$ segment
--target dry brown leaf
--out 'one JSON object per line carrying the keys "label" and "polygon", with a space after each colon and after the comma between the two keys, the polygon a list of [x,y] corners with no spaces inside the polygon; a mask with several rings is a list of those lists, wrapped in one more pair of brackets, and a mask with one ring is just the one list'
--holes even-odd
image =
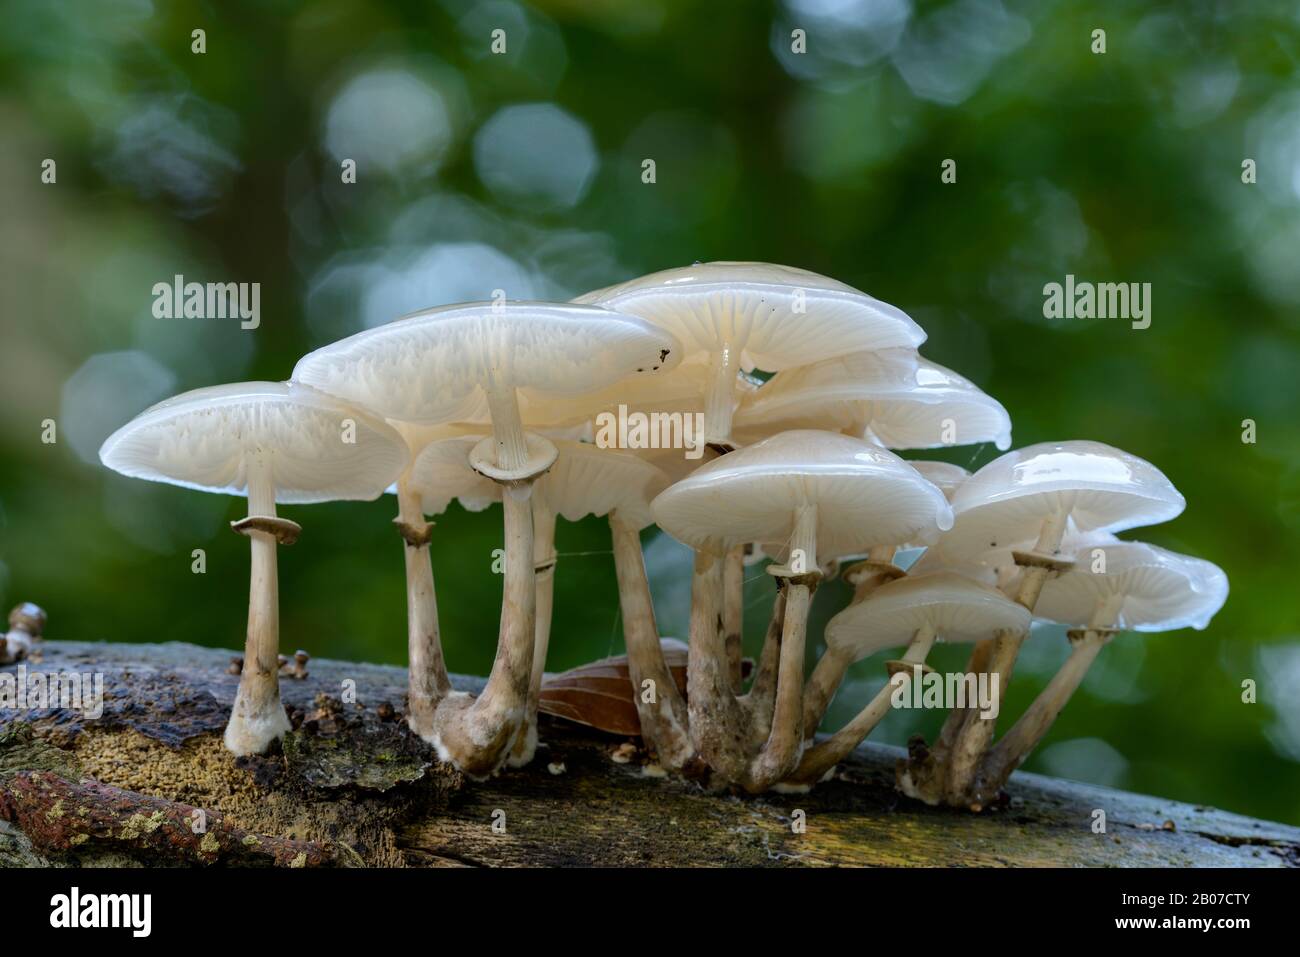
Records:
{"label": "dry brown leaf", "polygon": [[[635,690],[630,679],[627,655],[621,655],[588,663],[544,680],[539,699],[539,710],[543,713],[617,735],[640,736],[640,726],[634,699]],[[688,646],[679,640],[665,637],[661,642],[664,658],[679,692],[685,696]],[[748,659],[745,663],[746,676],[753,664]]]}

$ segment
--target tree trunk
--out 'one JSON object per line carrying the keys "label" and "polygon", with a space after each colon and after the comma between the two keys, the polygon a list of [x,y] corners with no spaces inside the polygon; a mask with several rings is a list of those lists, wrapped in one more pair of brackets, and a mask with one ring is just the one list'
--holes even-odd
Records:
{"label": "tree trunk", "polygon": [[[273,756],[236,759],[223,749],[220,736],[238,683],[228,653],[179,643],[146,645],[43,642],[27,670],[103,675],[103,716],[91,718],[72,708],[13,708],[7,679],[19,666],[0,668],[0,865],[212,864],[296,866],[701,865],[777,866],[873,865],[1300,866],[1300,829],[1205,808],[1026,774],[1012,776],[1007,803],[978,815],[926,807],[898,795],[891,785],[900,750],[867,744],[811,794],[750,797],[707,793],[694,783],[665,776],[634,739],[614,737],[542,716],[540,749],[532,765],[476,785],[436,760],[429,749],[406,731],[400,714],[407,685],[404,669],[370,664],[312,660],[306,678],[281,677],[282,696],[296,729]],[[456,688],[476,691],[482,679],[455,677]]]}

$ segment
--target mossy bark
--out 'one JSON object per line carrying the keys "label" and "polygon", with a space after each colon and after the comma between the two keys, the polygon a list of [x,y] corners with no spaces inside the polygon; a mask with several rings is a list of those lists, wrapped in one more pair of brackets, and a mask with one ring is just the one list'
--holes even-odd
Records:
{"label": "mossy bark", "polygon": [[[104,713],[92,719],[71,708],[0,709],[0,866],[213,864],[289,866],[710,865],[779,866],[860,865],[939,866],[1300,866],[1300,829],[1175,802],[1023,774],[1013,776],[1007,802],[980,815],[926,807],[899,796],[892,787],[899,750],[867,744],[812,794],[750,797],[704,791],[698,784],[666,776],[633,739],[613,737],[542,717],[542,746],[532,766],[472,783],[437,760],[400,720],[407,675],[399,668],[313,659],[305,679],[282,678],[282,695],[296,728],[274,755],[235,760],[219,741],[238,678],[228,673],[229,653],[178,643],[151,645],[45,642],[29,671],[103,674]],[[480,679],[454,678],[457,688],[475,691]]]}

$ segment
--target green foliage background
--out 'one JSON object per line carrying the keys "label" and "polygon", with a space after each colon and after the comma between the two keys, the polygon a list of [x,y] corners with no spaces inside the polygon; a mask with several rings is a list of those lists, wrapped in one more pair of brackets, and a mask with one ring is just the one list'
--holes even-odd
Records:
{"label": "green foliage background", "polygon": [[[713,258],[783,262],[835,276],[905,309],[930,332],[923,353],[971,378],[1011,410],[1017,445],[1064,438],[1095,438],[1155,461],[1189,501],[1179,520],[1130,535],[1214,560],[1228,572],[1233,594],[1208,631],[1117,638],[1029,767],[1300,823],[1300,629],[1295,578],[1300,548],[1300,316],[1300,17],[1293,3],[880,2],[849,0],[484,3],[369,0],[175,2],[10,0],[0,41],[0,400],[0,600],[46,605],[51,637],[241,645],[246,607],[247,543],[225,529],[243,503],[111,476],[92,457],[106,433],[164,394],[227,380],[287,377],[296,357],[400,300],[537,296],[559,298],[655,269]],[[402,663],[405,650],[401,553],[390,500],[284,510],[306,528],[301,543],[280,553],[284,649]],[[499,509],[472,516],[456,508],[438,520],[434,557],[444,641],[453,670],[484,673],[492,661],[499,590],[489,554],[500,542]],[[560,527],[553,670],[621,650],[608,528],[596,521]],[[196,281],[260,281],[262,326],[152,318],[152,285],[179,272]],[[1122,321],[1043,319],[1042,286],[1065,278],[1152,283],[1153,326],[1141,332]],[[688,562],[676,546],[649,533],[646,544],[664,633],[686,636]],[[1066,652],[1059,630],[1045,629],[1031,643],[1008,700],[1021,710]],[[842,722],[884,677],[878,660],[859,664],[829,717]],[[747,588],[749,647],[760,642],[772,585],[757,567]],[[942,716],[893,714],[875,738],[901,744],[916,729],[932,735]],[[944,456],[973,469],[996,454],[985,446]],[[818,593],[819,621],[845,600],[839,584]],[[485,133],[497,111],[522,103],[542,110],[502,114],[506,138]],[[340,156],[360,157],[356,185],[340,183]],[[488,53],[493,28],[507,29],[507,53]],[[937,667],[960,668],[962,652],[942,648]],[[943,159],[957,159],[958,182],[940,184]],[[808,53],[788,52],[794,28],[806,30]],[[41,184],[40,162],[57,160],[57,183]],[[207,550],[207,574],[190,573],[194,548]],[[1258,704],[1242,704],[1242,680],[1258,682]],[[380,80],[340,106],[358,76]],[[656,159],[657,183],[641,183],[642,159]],[[57,421],[59,442],[41,444],[44,419]],[[191,53],[192,29],[206,29],[207,52]],[[1244,158],[1258,163],[1258,183],[1242,184]],[[1242,443],[1243,419],[1256,421],[1258,442]],[[1095,28],[1106,29],[1106,53],[1091,52]]]}

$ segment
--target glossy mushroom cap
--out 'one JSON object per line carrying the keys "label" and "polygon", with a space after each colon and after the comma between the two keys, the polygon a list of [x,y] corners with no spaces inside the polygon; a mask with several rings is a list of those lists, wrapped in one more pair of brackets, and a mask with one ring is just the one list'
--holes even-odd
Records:
{"label": "glossy mushroom cap", "polygon": [[571,522],[577,522],[587,515],[604,516],[616,510],[621,521],[639,530],[653,523],[649,503],[669,482],[668,477],[658,468],[643,458],[617,450],[599,448],[591,444],[560,440],[555,443],[559,451],[555,465],[538,483],[536,492],[553,512]]}
{"label": "glossy mushroom cap", "polygon": [[954,527],[942,539],[937,548],[952,560],[999,548],[1034,542],[1048,517],[1067,512],[1079,532],[1116,531],[1168,521],[1182,512],[1186,500],[1155,466],[1136,456],[1098,442],[1077,440],[1034,445],[1007,453],[984,466],[965,481],[953,496]]}
{"label": "glossy mushroom cap", "polygon": [[[882,444],[892,448],[933,448],[991,442],[1002,452],[1011,447],[1011,419],[1004,406],[959,374],[938,364],[922,358],[917,371],[917,389],[908,395],[909,401],[876,403],[869,430]],[[946,442],[943,436],[948,420],[952,421],[954,438]]]}
{"label": "glossy mushroom cap", "polygon": [[[703,410],[701,397],[709,379],[709,370],[706,362],[682,362],[675,368],[647,376],[635,375],[597,390],[576,395],[562,395],[526,398],[520,405],[525,423],[560,427],[589,422],[602,412],[617,412],[621,404],[630,412],[690,413]],[[485,408],[467,421],[484,420]]]}
{"label": "glossy mushroom cap", "polygon": [[914,468],[924,477],[942,491],[950,503],[958,488],[970,477],[971,473],[963,467],[944,462],[923,460],[908,460],[909,464]]}
{"label": "glossy mushroom cap", "polygon": [[746,262],[711,262],[658,272],[586,294],[575,301],[595,303],[642,317],[673,334],[681,342],[685,359],[728,347],[740,350],[740,367],[774,371],[813,362],[850,351],[899,347],[914,348],[926,340],[924,331],[902,311],[835,280],[803,269],[771,264]]}
{"label": "glossy mushroom cap", "polygon": [[1035,607],[1035,615],[1062,624],[1086,628],[1098,608],[1113,603],[1104,626],[1127,630],[1154,632],[1190,627],[1202,631],[1225,602],[1229,591],[1225,573],[1213,563],[1141,542],[1102,540],[1081,543],[1075,568],[1046,582]]}
{"label": "glossy mushroom cap", "polygon": [[457,304],[428,310],[362,332],[314,351],[297,362],[292,378],[373,409],[390,419],[427,424],[463,420],[482,406],[480,389],[522,389],[521,405],[527,405],[534,394],[572,395],[603,388],[631,374],[649,375],[672,368],[679,360],[677,345],[669,335],[638,318],[595,306],[524,302]]}
{"label": "glossy mushroom cap", "polygon": [[666,533],[698,550],[721,552],[733,546],[754,542],[786,542],[794,532],[795,511],[806,505],[817,505],[817,552],[825,556],[849,554],[874,546],[932,537],[952,523],[951,511],[941,492],[900,458],[878,446],[838,433],[804,430],[783,433],[716,459],[661,493],[651,505],[656,522]]}
{"label": "glossy mushroom cap", "polygon": [[[827,359],[779,372],[745,399],[744,407],[737,414],[738,424],[759,421],[789,421],[836,412],[828,407],[838,402],[848,402],[864,397],[906,394],[917,387],[916,375],[921,359],[912,348],[890,348],[876,351],[862,351],[837,355]],[[842,419],[845,425],[850,424],[847,416]]]}
{"label": "glossy mushroom cap", "polygon": [[671,448],[665,449],[635,449],[628,451],[658,468],[668,477],[670,484],[684,479],[710,460],[707,456],[688,458],[682,449]]}
{"label": "glossy mushroom cap", "polygon": [[1029,630],[1032,618],[1028,610],[996,590],[951,572],[937,572],[897,579],[881,585],[866,599],[849,606],[828,621],[825,634],[827,645],[857,660],[884,649],[906,645],[921,628],[931,628],[939,640],[950,642],[977,642],[987,639],[999,630],[1024,632]]}
{"label": "glossy mushroom cap", "polygon": [[[996,547],[954,555],[943,550],[944,536],[939,543],[925,552],[908,571],[913,574],[949,571],[991,586],[1007,581],[1017,568],[1013,552],[1026,548],[1031,544],[1023,540],[1001,544]],[[1104,532],[1080,532],[1071,520],[1068,524],[1057,553],[1061,558],[1071,558],[1079,554],[1081,561],[1087,558],[1086,548],[1119,541],[1114,535]]]}
{"label": "glossy mushroom cap", "polygon": [[1002,451],[1010,447],[1011,421],[1005,407],[963,377],[908,350],[893,349],[880,352],[859,352],[780,372],[756,392],[745,398],[734,420],[738,431],[756,428],[804,427],[814,422],[872,439],[889,448],[929,448],[992,442]]}
{"label": "glossy mushroom cap", "polygon": [[401,436],[381,419],[306,386],[294,383],[246,382],[199,389],[173,397],[151,407],[111,435],[99,450],[102,463],[121,474],[200,490],[246,496],[249,455],[254,454],[269,468],[276,501],[287,504],[376,499],[400,474],[410,455]]}

